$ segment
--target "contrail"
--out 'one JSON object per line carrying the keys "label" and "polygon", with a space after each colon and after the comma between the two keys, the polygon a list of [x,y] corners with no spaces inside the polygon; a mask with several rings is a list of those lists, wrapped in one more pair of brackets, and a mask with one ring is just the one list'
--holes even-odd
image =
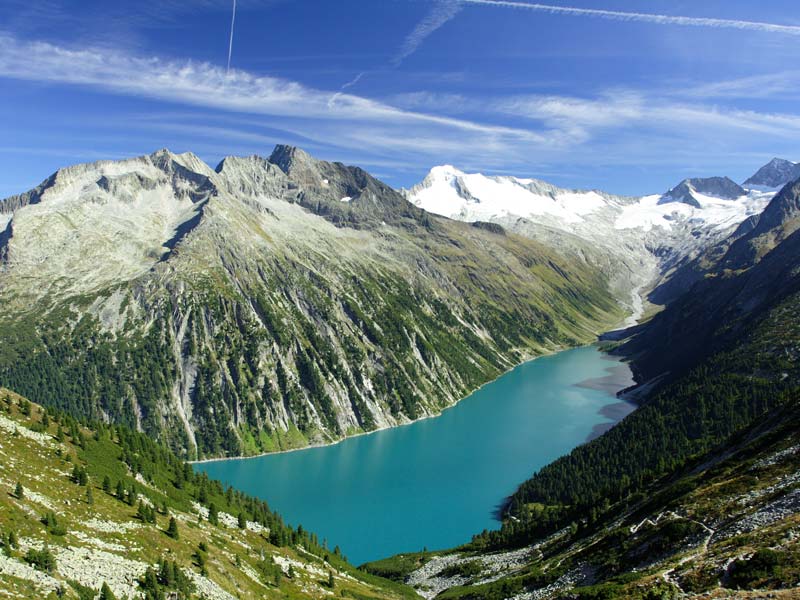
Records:
{"label": "contrail", "polygon": [[228,73],[230,69],[231,59],[235,20],[236,10],[236,0],[233,0],[233,6],[231,23],[230,30],[229,46],[227,64],[226,73]]}
{"label": "contrail", "polygon": [[[406,37],[401,47],[397,53],[390,61],[391,66],[397,68],[409,56],[415,52],[425,39],[450,20],[461,10],[460,0],[437,0],[431,12],[421,21],[415,27]],[[343,94],[345,90],[353,86],[370,72],[364,71],[359,73],[351,80],[342,85],[339,91],[333,94],[327,103],[329,108],[333,108],[336,102]]]}
{"label": "contrail", "polygon": [[391,62],[393,66],[398,67],[403,61],[403,60],[415,52],[425,39],[450,20],[461,10],[461,4],[459,0],[439,0],[436,4],[433,9],[414,29],[405,39],[402,46],[396,56],[392,58]]}
{"label": "contrail", "polygon": [[353,79],[347,82],[340,87],[340,90],[332,95],[327,104],[329,109],[334,106],[339,97],[341,97],[346,89],[356,84],[363,77],[368,73],[366,71],[362,71],[357,74]]}
{"label": "contrail", "polygon": [[366,76],[366,71],[362,71],[357,74],[353,79],[347,82],[341,86],[340,90],[344,90],[354,85],[360,81],[362,77]]}
{"label": "contrail", "polygon": [[800,35],[800,26],[784,25],[762,22],[725,19],[676,16],[648,13],[627,12],[598,9],[581,8],[522,2],[513,0],[458,0],[463,4],[468,4],[522,9],[574,16],[586,16],[613,20],[642,22],[658,24],[700,27],[725,28],[794,35]]}

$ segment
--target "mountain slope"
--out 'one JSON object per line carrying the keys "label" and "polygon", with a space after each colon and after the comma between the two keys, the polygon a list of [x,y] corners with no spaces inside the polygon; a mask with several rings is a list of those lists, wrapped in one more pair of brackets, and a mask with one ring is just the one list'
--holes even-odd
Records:
{"label": "mountain slope", "polygon": [[634,362],[639,380],[648,380],[667,372],[679,372],[739,338],[743,332],[757,326],[766,314],[786,298],[800,290],[798,259],[800,255],[800,235],[797,230],[800,224],[800,180],[784,187],[753,222],[744,224],[729,238],[713,248],[692,267],[698,274],[698,280],[690,290],[672,303],[668,309],[654,318],[643,331],[625,346],[625,350],[638,358]]}
{"label": "mountain slope", "polygon": [[696,458],[688,466],[644,487],[640,493],[597,507],[590,516],[518,549],[481,550],[472,545],[446,552],[409,554],[367,564],[361,568],[409,583],[425,598],[482,600],[511,598],[522,600],[567,599],[571,600],[681,598],[797,598],[796,582],[800,576],[800,549],[795,531],[800,523],[800,408],[795,401],[763,417],[722,447]]}
{"label": "mountain slope", "polygon": [[622,317],[605,276],[533,240],[429,215],[360,169],[316,160],[296,148],[278,147],[270,158],[227,158],[213,171],[191,154],[175,155],[165,151],[131,160],[80,165],[58,172],[30,194],[0,202],[7,224],[0,248],[0,381],[36,400],[92,419],[110,419],[147,432],[189,457],[249,454],[329,441],[436,413],[508,368],[535,354],[590,340]]}
{"label": "mountain slope", "polygon": [[[501,529],[477,534],[472,543],[434,558],[416,555],[389,559],[366,568],[410,582],[431,598],[607,598],[722,597],[735,588],[777,590],[775,597],[793,597],[800,565],[796,537],[791,532],[797,525],[800,512],[800,464],[798,460],[800,407],[800,232],[794,232],[736,271],[715,270],[645,324],[637,327],[619,351],[629,356],[640,387],[632,392],[640,406],[616,427],[538,471],[508,499]],[[790,184],[769,204],[764,222],[784,232],[794,218],[795,185]],[[738,232],[724,246],[733,248],[742,233]]]}
{"label": "mountain slope", "polygon": [[727,177],[713,177],[709,178],[696,178],[686,179],[666,193],[659,203],[681,202],[699,209],[704,208],[700,200],[703,196],[726,200],[735,200],[747,195],[747,191]]}
{"label": "mountain slope", "polygon": [[538,180],[468,174],[449,166],[435,167],[423,181],[404,193],[414,204],[432,212],[465,221],[492,221],[520,234],[536,239],[603,273],[610,279],[614,294],[638,316],[642,313],[642,298],[652,288],[667,281],[681,265],[693,259],[724,238],[743,221],[761,212],[772,194],[768,192],[748,191],[726,178],[687,179],[664,194],[635,198],[612,195],[596,191],[566,190]]}
{"label": "mountain slope", "polygon": [[[103,425],[91,430],[62,415],[48,413],[12,392],[0,389],[0,487],[0,597],[45,598],[94,598],[105,583],[116,598],[164,597],[230,600],[237,598],[302,598],[338,595],[361,598],[414,598],[412,590],[356,571],[339,554],[320,547],[314,535],[288,526],[263,503],[192,472],[191,467],[140,434]],[[171,518],[177,525],[170,529]]]}

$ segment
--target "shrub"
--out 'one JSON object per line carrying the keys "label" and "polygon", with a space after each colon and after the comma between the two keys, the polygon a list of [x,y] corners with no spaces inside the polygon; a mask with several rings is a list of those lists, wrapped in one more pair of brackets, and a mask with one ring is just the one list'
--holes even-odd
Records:
{"label": "shrub", "polygon": [[56,561],[54,556],[46,545],[42,550],[29,549],[24,558],[27,563],[37,569],[47,573],[53,573],[56,568]]}

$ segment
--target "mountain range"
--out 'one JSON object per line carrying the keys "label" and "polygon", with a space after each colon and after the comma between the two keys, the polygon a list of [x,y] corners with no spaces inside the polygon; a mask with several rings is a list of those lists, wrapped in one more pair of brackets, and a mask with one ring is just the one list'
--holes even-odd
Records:
{"label": "mountain range", "polygon": [[[465,221],[481,220],[494,222],[522,235],[539,240],[576,260],[585,262],[608,276],[616,297],[633,312],[632,324],[642,313],[642,291],[657,304],[665,304],[664,292],[677,269],[727,237],[739,224],[760,214],[777,190],[758,187],[743,187],[726,177],[695,178],[683,180],[665,193],[634,197],[619,196],[597,191],[562,189],[540,180],[466,173],[450,166],[434,167],[421,183],[403,192],[412,203],[430,212]],[[775,167],[777,158],[748,180],[764,181],[765,173],[771,173],[770,181],[781,186],[791,179],[792,171]]]}
{"label": "mountain range", "polygon": [[421,184],[401,194],[358,168],[317,160],[296,147],[278,146],[269,157],[226,157],[213,170],[192,153],[177,155],[165,150],[134,159],[83,164],[59,170],[34,189],[0,201],[0,332],[5,342],[0,353],[0,382],[32,398],[82,417],[120,422],[160,438],[181,455],[192,458],[252,454],[326,442],[434,414],[526,358],[593,339],[599,332],[643,315],[645,291],[667,288],[707,248],[716,246],[737,226],[756,220],[772,193],[742,188],[727,178],[687,179],[665,194],[631,198],[594,191],[565,190],[538,180],[465,174],[451,167],[435,167]]}
{"label": "mountain range", "polygon": [[361,169],[317,160],[298,149],[279,145],[270,157],[226,158],[213,170],[192,154],[175,155],[165,150],[130,160],[79,165],[60,170],[30,192],[0,201],[0,337],[0,382],[32,399],[85,418],[123,423],[161,439],[180,454],[191,458],[259,453],[324,442],[434,414],[526,358],[590,340],[623,317],[603,274],[566,258],[544,244],[494,227],[460,223],[427,213]]}
{"label": "mountain range", "polygon": [[[351,597],[410,597],[409,585],[427,598],[705,598],[757,589],[789,599],[800,573],[797,543],[800,368],[800,183],[788,161],[773,160],[740,186],[726,177],[688,178],[666,192],[637,198],[560,188],[535,179],[492,177],[437,166],[413,189],[396,191],[358,168],[315,159],[296,147],[277,146],[270,157],[226,157],[214,170],[195,156],[162,150],[139,158],[78,165],[60,170],[29,192],[0,201],[0,385],[13,390],[0,396],[4,485],[10,489],[17,474],[38,471],[1,503],[24,536],[15,542],[3,531],[2,571],[20,594],[64,589],[94,597],[108,570],[83,579],[75,557],[131,552],[130,572],[109,582],[122,594],[151,586],[155,593],[198,588],[211,598],[239,595],[329,596],[334,588]],[[193,473],[181,459],[250,454],[321,443],[435,414],[523,359],[593,340],[615,326],[604,347],[630,360],[638,384],[626,394],[640,406],[611,430],[531,475],[503,504],[501,529],[478,533],[463,548],[390,557],[355,570],[304,530],[287,527],[266,505]],[[118,523],[127,533],[90,528],[101,521]],[[96,481],[112,475],[123,487],[119,493]],[[158,557],[160,571],[146,569]],[[163,565],[165,551],[177,560]]]}

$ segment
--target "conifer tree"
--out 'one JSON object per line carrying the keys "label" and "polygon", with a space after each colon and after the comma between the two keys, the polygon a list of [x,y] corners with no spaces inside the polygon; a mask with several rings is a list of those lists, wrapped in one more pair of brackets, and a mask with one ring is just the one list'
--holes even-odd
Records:
{"label": "conifer tree", "polygon": [[104,582],[101,588],[99,600],[116,600],[116,598],[106,582]]}
{"label": "conifer tree", "polygon": [[170,517],[168,528],[166,532],[168,536],[176,540],[179,539],[179,535],[177,523],[176,519],[174,517]]}
{"label": "conifer tree", "polygon": [[25,493],[24,492],[24,488],[20,482],[17,482],[16,485],[14,494],[16,498],[20,500],[24,498]]}

